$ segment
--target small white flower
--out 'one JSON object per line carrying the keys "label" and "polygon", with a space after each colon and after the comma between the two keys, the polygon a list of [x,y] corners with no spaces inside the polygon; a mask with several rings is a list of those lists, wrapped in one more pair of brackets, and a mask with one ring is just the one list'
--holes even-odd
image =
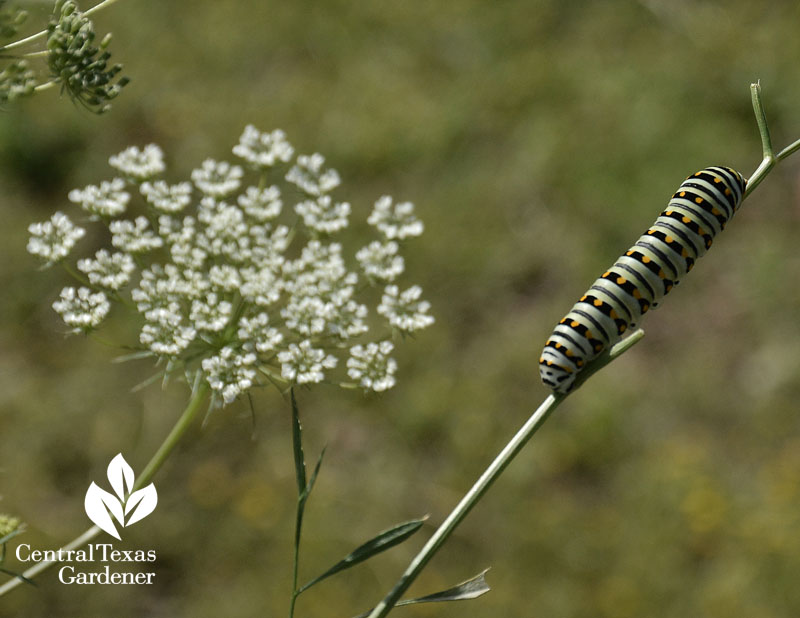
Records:
{"label": "small white flower", "polygon": [[231,316],[233,307],[230,302],[221,299],[214,293],[209,293],[204,300],[193,300],[190,315],[189,317],[194,327],[198,330],[212,332],[218,332],[225,328]]}
{"label": "small white flower", "polygon": [[259,306],[268,306],[278,301],[281,295],[282,289],[282,282],[270,268],[257,269],[253,267],[240,270],[243,281],[240,292],[245,300]]}
{"label": "small white flower", "polygon": [[359,345],[353,346],[350,351],[351,357],[347,360],[348,374],[352,380],[357,380],[362,388],[378,392],[390,389],[394,386],[396,381],[394,375],[397,369],[397,362],[388,356],[393,351],[393,345],[388,339],[377,343],[369,343],[365,346]]}
{"label": "small white flower", "polygon": [[239,142],[233,149],[233,153],[258,168],[267,168],[273,166],[277,161],[288,162],[294,153],[293,147],[288,143],[284,132],[278,129],[271,132],[261,132],[252,125],[247,125],[244,130]]}
{"label": "small white flower", "polygon": [[199,168],[191,171],[191,178],[197,188],[206,195],[216,198],[222,198],[228,196],[239,188],[243,171],[241,167],[236,165],[231,165],[227,162],[218,162],[212,159],[206,159]]}
{"label": "small white flower", "polygon": [[322,170],[325,159],[321,154],[315,153],[311,155],[298,155],[296,165],[286,174],[286,180],[294,184],[307,194],[313,196],[319,196],[332,190],[340,184],[340,178],[338,172],[333,169]]}
{"label": "small white flower", "polygon": [[326,355],[323,349],[313,348],[309,340],[304,340],[298,345],[293,343],[289,344],[288,348],[278,354],[278,359],[282,366],[281,371],[282,377],[292,382],[300,384],[321,382],[324,378],[323,369],[330,369],[336,367],[337,359],[331,355]]}
{"label": "small white flower", "polygon": [[373,241],[368,246],[361,249],[356,253],[356,258],[359,262],[365,274],[371,279],[390,282],[404,272],[404,259],[398,255],[398,244],[394,241],[383,242]]}
{"label": "small white flower", "polygon": [[118,154],[109,158],[109,165],[137,181],[145,180],[154,176],[164,171],[165,167],[162,150],[155,144],[149,144],[141,150],[135,146],[131,146]]}
{"label": "small white flower", "polygon": [[97,327],[107,315],[110,309],[110,304],[104,292],[93,293],[89,288],[83,287],[76,289],[72,287],[62,289],[60,300],[53,302],[53,309],[60,314],[65,323],[72,328],[73,332],[87,331]]}
{"label": "small white flower", "polygon": [[162,215],[159,219],[159,234],[168,243],[173,262],[182,266],[198,269],[202,267],[208,255],[207,251],[197,246],[196,241],[198,236],[195,217],[188,216],[180,220],[167,215]]}
{"label": "small white flower", "polygon": [[82,189],[74,189],[68,193],[69,200],[79,205],[94,217],[113,217],[118,216],[124,212],[130,199],[130,194],[123,190],[125,186],[125,181],[119,177],[112,180],[101,182],[100,186],[89,185]]}
{"label": "small white flower", "polygon": [[[181,314],[177,311],[169,311],[165,309],[159,312],[150,312],[152,317],[158,317],[156,321],[145,323],[140,333],[139,341],[159,356],[177,356],[187,348],[195,338],[197,334],[195,329],[182,323]],[[154,313],[160,314],[155,316]]]}
{"label": "small white flower", "polygon": [[210,197],[205,197],[201,202],[198,212],[198,220],[206,225],[203,235],[197,236],[196,241],[198,246],[213,256],[222,256],[236,263],[249,261],[251,257],[249,227],[245,220],[243,212],[236,206],[217,201]]}
{"label": "small white flower", "polygon": [[60,212],[55,212],[49,221],[30,224],[28,228],[31,236],[27,245],[28,252],[45,259],[45,265],[49,266],[67,256],[78,240],[85,235],[85,230],[74,225],[66,215]]}
{"label": "small white flower", "polygon": [[378,307],[378,313],[385,316],[393,327],[405,332],[412,332],[426,327],[434,323],[434,318],[427,314],[430,307],[430,302],[418,300],[422,292],[421,287],[415,285],[401,293],[396,285],[390,285],[385,288],[381,303]]}
{"label": "small white flower", "polygon": [[112,234],[112,245],[123,251],[130,253],[144,253],[163,246],[163,240],[150,229],[148,219],[140,215],[135,221],[123,220],[112,221],[109,225],[109,229]]}
{"label": "small white flower", "polygon": [[256,187],[248,187],[244,194],[238,195],[238,203],[244,210],[247,215],[260,222],[268,221],[275,218],[280,214],[282,207],[282,202],[280,198],[280,191],[278,187],[274,185],[261,190]]}
{"label": "small white flower", "polygon": [[369,330],[365,320],[368,314],[368,310],[366,306],[353,300],[348,300],[341,305],[336,307],[334,316],[329,323],[329,330],[344,340],[359,336]]}
{"label": "small white flower", "polygon": [[277,226],[272,232],[269,225],[260,226],[254,225],[249,228],[249,244],[250,248],[249,255],[252,264],[260,268],[270,268],[278,273],[285,262],[284,254],[290,243],[291,237],[289,228],[283,225]]}
{"label": "small white flower", "polygon": [[239,323],[238,336],[241,341],[254,345],[256,350],[261,353],[268,353],[277,350],[283,339],[283,335],[275,328],[269,326],[269,319],[267,313],[262,312],[253,318],[243,317]]}
{"label": "small white flower", "polygon": [[[201,273],[187,269],[180,269],[173,264],[154,264],[142,271],[142,276],[137,288],[131,290],[131,297],[137,305],[137,310],[145,315],[149,321],[158,321],[162,318],[152,316],[148,312],[167,307],[180,318],[181,312],[180,308],[188,300],[201,299],[209,290],[209,284],[207,280]],[[173,317],[169,317],[170,323],[180,323]]]}
{"label": "small white flower", "polygon": [[95,259],[82,259],[77,262],[78,269],[87,274],[92,284],[112,290],[118,290],[127,285],[136,266],[134,260],[129,254],[118,252],[111,254],[105,249],[100,249],[95,255]]}
{"label": "small white flower", "polygon": [[375,203],[373,211],[368,219],[368,223],[376,227],[388,240],[401,239],[412,236],[419,236],[424,230],[423,223],[413,213],[414,207],[411,202],[402,202],[392,206],[392,199],[389,195],[380,197]]}
{"label": "small white flower", "polygon": [[324,302],[319,297],[305,297],[297,298],[293,297],[280,313],[284,320],[287,328],[305,336],[317,335],[323,333],[326,329],[328,322],[333,316],[334,309],[332,305]]}
{"label": "small white flower", "polygon": [[206,375],[207,380],[212,389],[221,395],[225,404],[230,403],[240,395],[251,387],[256,376],[255,364],[257,360],[256,355],[252,352],[247,350],[237,351],[230,346],[226,346],[220,350],[219,354],[202,360],[202,368]]}
{"label": "small white flower", "polygon": [[209,271],[209,280],[211,284],[217,288],[229,292],[237,291],[242,285],[242,278],[238,270],[233,266],[226,263],[221,265],[212,265]]}
{"label": "small white flower", "polygon": [[183,182],[176,185],[170,186],[163,180],[159,180],[154,182],[143,182],[140,186],[140,192],[153,207],[161,212],[173,214],[180,211],[186,207],[191,201],[191,193],[192,189],[191,184],[187,182]]}
{"label": "small white flower", "polygon": [[307,200],[299,203],[295,206],[295,210],[303,219],[306,226],[311,229],[326,234],[332,234],[348,227],[348,216],[350,212],[350,204],[346,202],[334,203],[329,195],[322,195],[313,200]]}

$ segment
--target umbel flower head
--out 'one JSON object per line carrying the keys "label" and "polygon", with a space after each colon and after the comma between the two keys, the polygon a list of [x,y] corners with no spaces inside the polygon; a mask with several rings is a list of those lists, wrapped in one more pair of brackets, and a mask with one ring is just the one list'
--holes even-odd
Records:
{"label": "umbel flower head", "polygon": [[[423,226],[409,201],[393,206],[390,196],[379,197],[367,219],[376,234],[365,246],[348,247],[346,230],[354,209],[333,194],[340,183],[339,175],[319,153],[296,156],[283,131],[263,132],[249,125],[233,150],[240,163],[206,159],[190,175],[190,180],[172,184],[160,177],[166,168],[159,146],[131,147],[109,159],[116,177],[68,193],[83,224],[106,226],[111,245],[77,260],[77,269],[68,268],[80,285],[65,287],[53,306],[72,332],[88,332],[98,328],[114,306],[133,308],[140,325],[137,356],[150,355],[164,362],[165,372],[207,380],[219,404],[227,404],[257,385],[275,384],[281,387],[326,382],[378,392],[394,387],[397,362],[390,356],[396,340],[434,323],[420,286],[400,283],[406,265],[401,253],[408,238],[422,234]],[[60,211],[47,222],[31,224],[28,250],[48,266],[67,260],[86,231]]]}

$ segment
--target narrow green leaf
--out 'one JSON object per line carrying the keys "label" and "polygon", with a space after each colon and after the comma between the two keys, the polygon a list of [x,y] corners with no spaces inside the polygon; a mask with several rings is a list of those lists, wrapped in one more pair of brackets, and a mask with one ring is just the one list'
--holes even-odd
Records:
{"label": "narrow green leaf", "polygon": [[474,577],[446,590],[422,597],[401,601],[397,605],[406,605],[419,603],[436,602],[453,601],[474,599],[488,592],[490,588],[485,580],[485,574],[490,569],[486,569]]}
{"label": "narrow green leaf", "polygon": [[321,452],[318,459],[311,476],[308,480],[306,488],[301,497],[303,500],[307,499],[311,492],[313,488],[317,478],[325,452],[327,447],[324,447]]}
{"label": "narrow green leaf", "polygon": [[301,434],[302,430],[299,418],[299,413],[295,397],[293,387],[290,392],[292,411],[292,428],[293,448],[296,472],[296,476],[298,489],[298,495],[302,498],[306,491],[306,475],[305,460],[302,445],[302,438]]}
{"label": "narrow green leaf", "polygon": [[138,392],[162,379],[162,372],[159,371],[135,385],[131,388],[131,392]]}
{"label": "narrow green leaf", "polygon": [[133,360],[138,360],[143,358],[154,357],[155,355],[152,351],[148,350],[142,350],[123,355],[118,356],[112,359],[111,363],[120,363],[127,362]]}
{"label": "narrow green leaf", "polygon": [[[401,606],[422,603],[468,600],[481,596],[491,590],[485,580],[485,574],[490,569],[487,569],[472,578],[444,591],[421,597],[399,601],[396,605],[397,607]],[[366,618],[370,615],[374,608],[373,608],[353,618]]]}
{"label": "narrow green leaf", "polygon": [[330,576],[355,565],[402,542],[414,534],[422,525],[426,518],[422,518],[402,523],[382,532],[357,548],[322,574],[301,587],[299,592],[304,591]]}

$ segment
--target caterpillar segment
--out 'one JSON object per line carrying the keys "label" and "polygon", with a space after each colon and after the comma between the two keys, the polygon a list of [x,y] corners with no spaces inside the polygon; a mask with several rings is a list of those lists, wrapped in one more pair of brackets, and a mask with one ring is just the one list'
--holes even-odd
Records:
{"label": "caterpillar segment", "polygon": [[602,352],[619,341],[625,333],[637,327],[645,313],[658,306],[661,300],[693,267],[697,260],[707,252],[717,235],[740,207],[747,182],[740,173],[728,167],[714,166],[695,172],[683,182],[653,224],[589,289],[557,325],[546,343],[539,362],[541,380],[557,393],[567,393],[572,389],[581,370]]}

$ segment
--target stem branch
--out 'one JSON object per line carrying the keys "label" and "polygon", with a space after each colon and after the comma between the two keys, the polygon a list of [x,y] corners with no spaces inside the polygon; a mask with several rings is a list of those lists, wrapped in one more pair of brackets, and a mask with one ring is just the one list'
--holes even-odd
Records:
{"label": "stem branch", "polygon": [[[202,382],[195,389],[193,396],[171,431],[134,483],[134,491],[147,484],[157,472],[198,414],[209,389],[207,382]],[[101,530],[98,526],[92,526],[81,535],[60,549],[59,552],[73,550],[79,548],[98,536]],[[43,561],[36,564],[24,572],[23,576],[30,579],[53,565],[56,561]],[[2,596],[22,583],[19,578],[13,578],[0,587],[0,596]]]}
{"label": "stem branch", "polygon": [[761,139],[763,156],[762,161],[747,181],[746,187],[743,199],[747,197],[763,180],[767,176],[778,161],[800,148],[800,140],[783,151],[776,157],[774,153],[765,112],[761,96],[760,82],[750,84],[752,104]]}
{"label": "stem branch", "polygon": [[[43,30],[34,34],[1,47],[0,50],[5,51],[17,48],[36,41],[47,36],[47,30]],[[84,16],[88,16],[118,1],[119,0],[104,0],[91,8],[83,12]]]}
{"label": "stem branch", "polygon": [[[550,394],[500,452],[481,476],[436,531],[423,548],[411,562],[406,570],[386,597],[373,609],[368,618],[382,618],[388,614],[421,571],[436,552],[530,439],[543,424],[549,416],[567,396],[566,394]],[[641,339],[645,333],[640,329],[612,347],[608,353],[599,357],[583,370],[593,373],[621,355]]]}

